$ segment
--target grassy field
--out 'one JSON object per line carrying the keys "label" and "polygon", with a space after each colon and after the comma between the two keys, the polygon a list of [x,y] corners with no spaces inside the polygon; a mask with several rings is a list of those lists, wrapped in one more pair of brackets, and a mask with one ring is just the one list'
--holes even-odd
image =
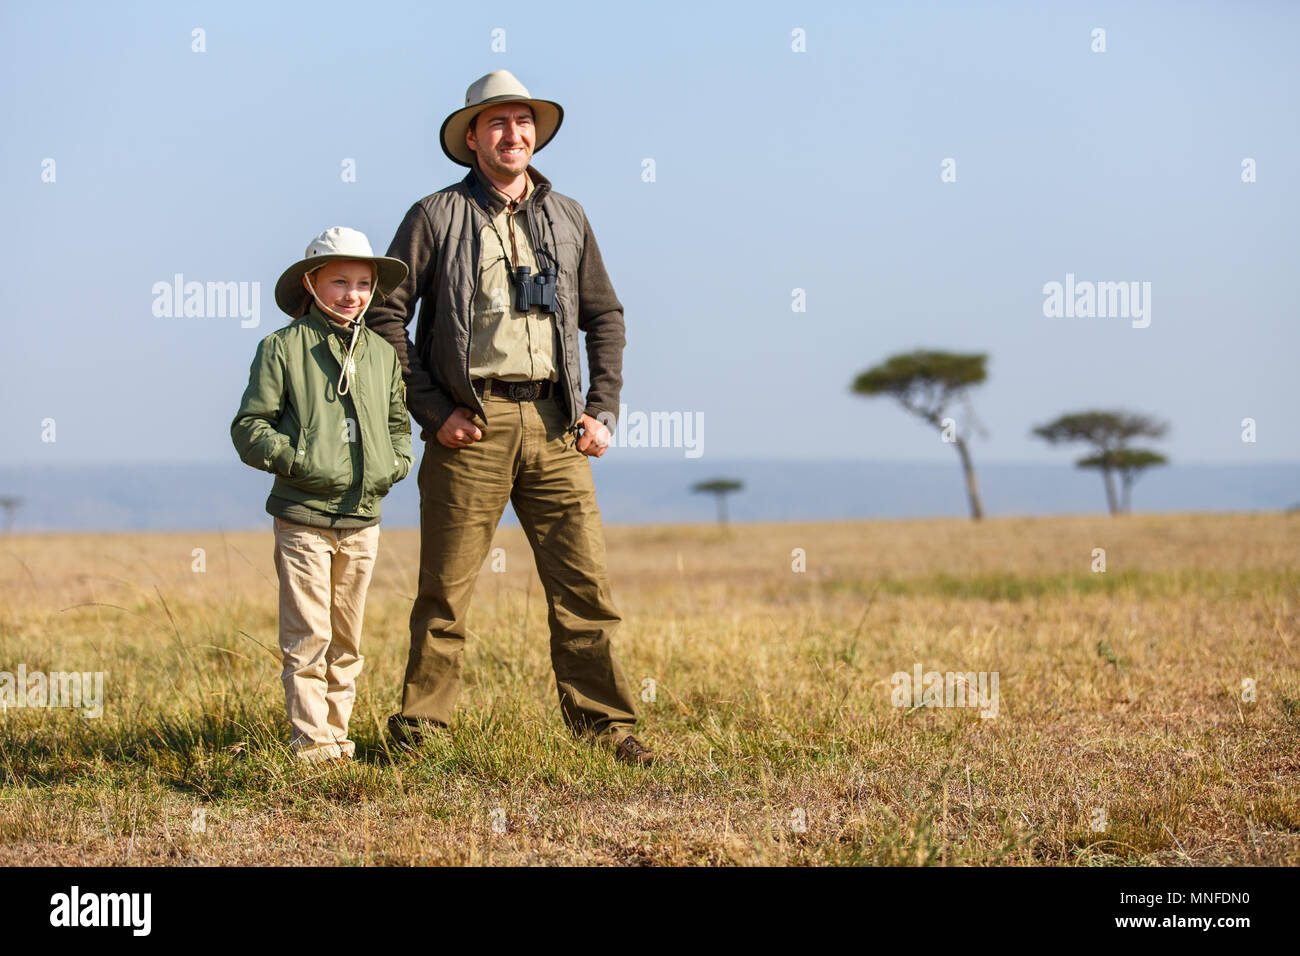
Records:
{"label": "grassy field", "polygon": [[[646,697],[639,737],[672,762],[643,771],[571,739],[560,719],[547,650],[545,605],[522,532],[499,530],[507,570],[480,575],[458,723],[415,758],[389,750],[382,724],[397,707],[418,552],[416,530],[385,529],[368,608],[354,730],[359,760],[330,770],[298,768],[290,757],[279,670],[271,531],[215,533],[11,536],[0,542],[0,671],[105,671],[102,718],[62,709],[10,708],[0,718],[0,864],[1066,864],[1300,864],[1300,514],[1255,514],[916,521],[606,529],[615,597],[625,617],[615,645],[630,680]],[[982,718],[977,707],[893,706],[891,674],[926,671],[998,674],[997,716]],[[1093,571],[1096,548],[1105,549],[1105,572]]]}

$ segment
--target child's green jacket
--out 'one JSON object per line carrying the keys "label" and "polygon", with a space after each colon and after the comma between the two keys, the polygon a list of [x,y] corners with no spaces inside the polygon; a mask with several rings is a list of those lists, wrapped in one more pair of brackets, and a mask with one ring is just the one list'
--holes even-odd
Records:
{"label": "child's green jacket", "polygon": [[310,312],[264,338],[258,346],[240,408],[231,425],[231,437],[243,462],[276,475],[271,494],[329,514],[380,517],[382,496],[410,472],[413,462],[410,422],[405,401],[406,391],[398,354],[384,338],[363,325],[353,355],[355,370],[346,395],[338,395],[337,384],[346,351],[330,320],[313,303]]}

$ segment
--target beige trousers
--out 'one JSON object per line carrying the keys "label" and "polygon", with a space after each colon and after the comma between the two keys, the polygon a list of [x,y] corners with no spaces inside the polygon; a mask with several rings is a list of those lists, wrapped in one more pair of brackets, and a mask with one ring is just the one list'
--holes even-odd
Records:
{"label": "beige trousers", "polygon": [[363,666],[360,644],[365,599],[378,549],[379,525],[356,529],[322,529],[274,518],[275,562],[280,587],[279,641],[283,659],[282,678],[295,755],[308,762],[354,755],[355,747],[347,732],[355,695],[355,682]]}

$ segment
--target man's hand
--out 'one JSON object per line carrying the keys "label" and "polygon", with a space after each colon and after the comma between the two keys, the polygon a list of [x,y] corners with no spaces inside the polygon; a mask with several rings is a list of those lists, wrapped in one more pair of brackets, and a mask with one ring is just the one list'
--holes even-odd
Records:
{"label": "man's hand", "polygon": [[611,436],[607,427],[596,419],[584,413],[577,424],[584,431],[575,444],[577,449],[585,455],[599,458],[604,454],[610,444]]}
{"label": "man's hand", "polygon": [[467,407],[459,406],[451,413],[438,430],[435,437],[445,447],[454,449],[465,447],[482,438],[482,431],[471,421],[472,410]]}

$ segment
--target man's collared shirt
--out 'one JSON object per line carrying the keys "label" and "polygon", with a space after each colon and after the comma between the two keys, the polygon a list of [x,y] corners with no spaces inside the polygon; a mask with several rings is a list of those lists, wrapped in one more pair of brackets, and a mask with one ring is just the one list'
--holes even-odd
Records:
{"label": "man's collared shirt", "polygon": [[[478,289],[473,301],[469,359],[470,378],[494,378],[509,381],[557,380],[554,345],[556,333],[555,316],[534,305],[526,312],[517,311],[511,271],[511,264],[529,267],[533,276],[539,272],[524,204],[532,195],[534,188],[531,178],[525,174],[526,190],[512,213],[509,199],[497,191],[507,203],[489,225],[484,226],[480,233],[481,251]],[[514,261],[510,235],[510,219],[512,215],[518,261]]]}

